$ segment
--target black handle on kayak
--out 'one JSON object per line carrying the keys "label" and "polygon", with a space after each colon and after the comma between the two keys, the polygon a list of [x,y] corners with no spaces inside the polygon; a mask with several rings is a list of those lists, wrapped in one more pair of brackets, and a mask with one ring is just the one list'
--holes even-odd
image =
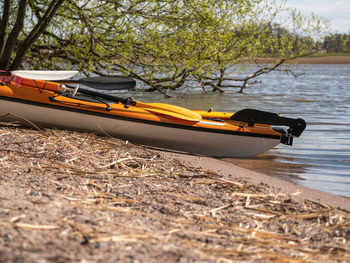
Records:
{"label": "black handle on kayak", "polygon": [[284,117],[279,116],[278,114],[269,112],[252,109],[244,109],[232,115],[230,119],[236,121],[240,121],[248,123],[249,126],[254,126],[255,123],[270,125],[289,126],[288,133],[294,136],[299,137],[302,133],[306,127],[306,122],[300,118],[296,119]]}

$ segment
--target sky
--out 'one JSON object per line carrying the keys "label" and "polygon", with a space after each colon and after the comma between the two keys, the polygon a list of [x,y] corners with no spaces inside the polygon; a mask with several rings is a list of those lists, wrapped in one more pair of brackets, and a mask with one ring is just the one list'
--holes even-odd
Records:
{"label": "sky", "polygon": [[300,11],[305,15],[309,15],[313,13],[326,19],[330,21],[330,28],[332,33],[350,33],[350,0],[287,0],[286,5],[295,8]]}

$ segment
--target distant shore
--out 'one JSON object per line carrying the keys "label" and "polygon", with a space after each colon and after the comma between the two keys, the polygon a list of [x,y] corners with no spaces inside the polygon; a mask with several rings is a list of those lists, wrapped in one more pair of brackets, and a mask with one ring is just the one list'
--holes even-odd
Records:
{"label": "distant shore", "polygon": [[350,56],[323,56],[321,57],[310,57],[298,58],[296,61],[301,64],[350,64]]}
{"label": "distant shore", "polygon": [[[317,57],[304,57],[296,59],[295,62],[299,63],[300,64],[350,64],[350,56],[321,56]],[[262,63],[269,63],[275,60],[276,59],[270,58],[260,58],[255,60],[257,61],[255,62]],[[249,59],[245,60],[249,62]]]}

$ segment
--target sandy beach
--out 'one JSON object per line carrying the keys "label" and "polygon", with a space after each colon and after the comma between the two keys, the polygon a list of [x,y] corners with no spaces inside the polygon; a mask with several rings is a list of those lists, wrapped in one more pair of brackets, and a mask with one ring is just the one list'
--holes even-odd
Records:
{"label": "sandy beach", "polygon": [[113,138],[91,134],[54,130],[38,130],[24,128],[15,124],[3,124],[0,128],[0,262],[7,262],[222,262],[350,262],[350,203],[348,199],[313,190],[255,172],[218,159],[150,149]]}

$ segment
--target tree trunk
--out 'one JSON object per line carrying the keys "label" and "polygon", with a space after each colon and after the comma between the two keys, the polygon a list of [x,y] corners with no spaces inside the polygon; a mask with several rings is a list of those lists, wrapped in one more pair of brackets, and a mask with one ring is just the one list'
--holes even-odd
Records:
{"label": "tree trunk", "polygon": [[16,43],[19,37],[20,33],[23,29],[26,10],[27,2],[27,0],[20,0],[19,2],[16,21],[14,26],[6,41],[1,58],[0,65],[0,69],[4,69],[7,70],[11,60],[12,53],[14,49]]}
{"label": "tree trunk", "polygon": [[12,63],[9,70],[13,70],[19,68],[21,63],[23,60],[26,54],[29,49],[38,38],[44,31],[49,23],[52,19],[61,5],[62,5],[65,0],[52,0],[48,8],[43,16],[44,17],[41,17],[36,25],[26,38],[21,44],[19,48],[15,58]]}
{"label": "tree trunk", "polygon": [[[3,4],[3,13],[2,18],[0,22],[0,62],[2,57],[2,56],[6,41],[7,41],[8,35],[8,28],[10,9],[10,0],[5,0]],[[1,65],[1,61],[0,63]]]}

